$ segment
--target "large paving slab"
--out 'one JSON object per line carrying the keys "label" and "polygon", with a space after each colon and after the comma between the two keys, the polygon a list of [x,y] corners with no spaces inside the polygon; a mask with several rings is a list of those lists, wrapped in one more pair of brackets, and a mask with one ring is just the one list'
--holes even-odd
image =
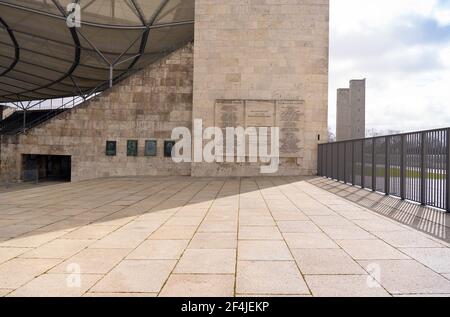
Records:
{"label": "large paving slab", "polygon": [[450,248],[447,242],[423,233],[312,184],[309,179],[297,177],[222,179],[169,177],[165,178],[134,178],[104,179],[48,186],[25,186],[19,190],[0,193],[0,296],[318,296],[445,296],[450,293]]}

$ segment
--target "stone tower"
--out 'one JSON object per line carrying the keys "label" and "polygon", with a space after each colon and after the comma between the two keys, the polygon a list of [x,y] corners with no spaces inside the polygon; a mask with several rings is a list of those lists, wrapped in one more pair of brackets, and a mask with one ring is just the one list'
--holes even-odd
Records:
{"label": "stone tower", "polygon": [[366,98],[365,94],[366,86],[366,79],[361,80],[350,80],[350,88],[342,89],[338,89],[337,94],[337,118],[336,135],[337,141],[341,141],[353,139],[360,139],[365,137],[365,118]]}
{"label": "stone tower", "polygon": [[[250,125],[280,125],[282,154],[279,175],[315,175],[317,168],[317,144],[327,140],[328,92],[329,21],[329,0],[265,0],[253,1],[231,0],[224,1],[196,0],[195,33],[193,119],[202,119],[205,126],[223,126],[223,113],[234,112],[235,124],[246,127]],[[248,164],[221,164],[193,163],[192,168],[192,176],[250,176],[259,175],[259,167]],[[290,122],[280,122],[280,118],[289,118]]]}

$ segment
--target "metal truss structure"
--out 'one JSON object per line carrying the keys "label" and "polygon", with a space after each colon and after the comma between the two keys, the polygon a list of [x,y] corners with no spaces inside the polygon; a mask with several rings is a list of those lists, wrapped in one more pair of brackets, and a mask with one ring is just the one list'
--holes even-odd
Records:
{"label": "metal truss structure", "polygon": [[[66,105],[75,105],[76,98],[78,103],[110,87],[130,74],[156,61],[194,39],[194,0],[0,0],[0,103],[7,103],[23,110],[49,104],[49,100],[60,100],[68,97],[73,98]],[[71,27],[66,21],[72,18],[74,3],[80,11],[80,25]],[[61,107],[65,106],[62,100]]]}

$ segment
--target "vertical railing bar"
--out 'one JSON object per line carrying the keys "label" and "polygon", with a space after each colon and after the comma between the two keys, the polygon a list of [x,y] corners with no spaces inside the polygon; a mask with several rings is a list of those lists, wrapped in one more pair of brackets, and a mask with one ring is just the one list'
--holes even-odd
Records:
{"label": "vertical railing bar", "polygon": [[337,180],[337,176],[336,174],[338,162],[337,155],[337,151],[335,143],[333,146],[333,164],[334,162],[333,171],[333,178]]}
{"label": "vertical railing bar", "polygon": [[333,157],[333,151],[332,153],[333,147],[331,143],[329,149],[330,150],[329,157],[329,163],[330,173],[330,177],[328,177],[332,179],[333,169],[332,163]]}
{"label": "vertical railing bar", "polygon": [[335,177],[339,182],[339,144],[336,144],[335,147],[336,151],[335,155],[336,159],[335,173]]}
{"label": "vertical railing bar", "polygon": [[[420,171],[423,171],[422,170],[422,158],[421,160],[422,152],[422,144],[420,140],[421,140],[421,134],[416,134],[416,145],[415,147],[417,152],[416,159],[416,164],[418,170],[420,167]],[[420,176],[419,180],[415,179],[416,191],[416,195],[415,200],[420,203],[421,203],[422,195],[422,191],[421,193],[422,187],[421,185],[422,181],[422,173],[420,172]]]}
{"label": "vertical railing bar", "polygon": [[331,148],[331,179],[334,179],[334,146],[332,143]]}
{"label": "vertical railing bar", "polygon": [[400,196],[402,200],[405,200],[405,153],[405,135],[402,135],[401,138],[400,157]]}
{"label": "vertical railing bar", "polygon": [[362,148],[361,165],[361,186],[364,190],[365,186],[365,159],[364,155],[365,151],[365,140],[362,140]]}
{"label": "vertical railing bar", "polygon": [[338,177],[339,181],[342,181],[341,176],[342,172],[341,174],[341,168],[342,162],[341,158],[342,152],[341,154],[342,150],[341,147],[342,143],[340,143],[337,145],[338,149]]}
{"label": "vertical railing bar", "polygon": [[326,146],[324,143],[322,146],[322,173],[325,174],[321,176],[326,176],[326,163],[324,163],[324,161],[326,162]]}
{"label": "vertical railing bar", "polygon": [[344,162],[343,166],[344,176],[344,183],[347,184],[347,176],[346,172],[347,166],[346,167],[347,163],[347,159],[346,161],[347,155],[347,142],[345,142],[344,144],[343,142],[344,154]]}
{"label": "vertical railing bar", "polygon": [[437,159],[436,165],[439,166],[439,189],[440,187],[439,194],[439,204],[440,208],[445,209],[445,194],[444,189],[443,191],[445,185],[444,172],[444,168],[443,164],[446,161],[442,160],[444,154],[442,151],[442,145],[445,140],[443,137],[445,136],[444,131],[439,132],[439,140],[437,141],[436,148],[437,153],[436,154],[436,161]]}
{"label": "vertical railing bar", "polygon": [[[434,186],[438,186],[438,190],[436,191],[435,189],[435,201],[437,201],[439,206],[439,208],[445,208],[442,198],[443,194],[442,187],[442,170],[441,165],[440,165],[438,160],[440,156],[440,145],[442,138],[442,131],[438,131],[440,132],[437,132],[435,137],[436,137],[434,148],[434,152],[433,165],[435,168],[436,174],[436,178],[438,178],[436,181],[436,185]],[[431,192],[430,188],[429,191]]]}
{"label": "vertical railing bar", "polygon": [[322,150],[320,144],[318,146],[317,164],[317,176],[322,176],[321,169],[322,156],[321,153]]}
{"label": "vertical railing bar", "polygon": [[332,154],[331,150],[332,148],[332,144],[329,144],[327,150],[327,170],[328,178],[331,178],[332,170],[331,164],[332,162]]}
{"label": "vertical railing bar", "polygon": [[[439,156],[439,152],[440,146],[439,146],[442,135],[442,131],[438,131],[440,132],[436,132],[433,151],[434,151],[433,161],[433,165],[435,172],[435,185],[438,190],[435,190],[435,194],[434,199],[436,201],[439,208],[444,208],[442,198],[442,194],[443,196],[441,185],[442,187],[442,177],[441,172],[442,170],[440,165],[438,161]],[[431,194],[431,190],[432,189],[428,188],[429,194]]]}
{"label": "vertical railing bar", "polygon": [[336,145],[333,144],[333,164],[334,162],[333,169],[333,179],[336,179],[337,181],[336,172],[337,159],[336,156]]}
{"label": "vertical railing bar", "polygon": [[351,141],[352,149],[352,185],[355,186],[355,141]]}
{"label": "vertical railing bar", "polygon": [[372,140],[372,191],[376,191],[376,170],[376,153],[375,155],[376,147],[376,140],[374,137]]}
{"label": "vertical railing bar", "polygon": [[330,168],[330,164],[331,160],[330,161],[331,149],[330,151],[331,145],[328,145],[327,148],[327,178],[330,178],[331,172]]}
{"label": "vertical railing bar", "polygon": [[[428,157],[427,161],[429,165],[428,166],[432,171],[432,179],[428,174],[427,185],[428,183],[427,190],[427,203],[431,202],[434,205],[440,207],[440,195],[436,195],[436,190],[432,193],[431,189],[439,188],[440,182],[438,179],[440,177],[440,173],[436,166],[438,166],[436,160],[437,154],[436,156],[436,151],[438,147],[437,141],[439,138],[439,132],[434,132],[430,134],[432,134],[431,141],[432,144],[431,149],[427,150]],[[432,186],[428,185],[432,184]]]}
{"label": "vertical railing bar", "polygon": [[321,157],[320,153],[321,149],[320,150],[320,145],[318,145],[317,160],[317,176],[320,176],[320,161]]}
{"label": "vertical railing bar", "polygon": [[321,150],[320,162],[321,174],[320,176],[325,176],[323,175],[324,173],[323,159],[324,155],[324,146],[322,145],[320,146]]}
{"label": "vertical railing bar", "polygon": [[446,208],[447,212],[450,212],[450,128],[446,130],[446,179]]}
{"label": "vertical railing bar", "polygon": [[445,193],[443,189],[445,184],[445,179],[442,177],[444,176],[443,171],[444,166],[442,164],[442,155],[443,157],[442,148],[442,144],[444,139],[443,138],[444,135],[443,131],[440,131],[436,146],[436,166],[438,166],[439,174],[439,194],[438,196],[440,208],[444,209],[446,208],[445,203]]}
{"label": "vertical railing bar", "polygon": [[335,159],[336,163],[335,170],[335,179],[339,181],[339,144],[335,144]]}
{"label": "vertical railing bar", "polygon": [[421,148],[420,146],[421,152],[420,158],[421,170],[421,182],[420,186],[421,196],[421,203],[424,207],[426,204],[426,180],[427,176],[426,163],[426,133],[422,131],[421,136]]}
{"label": "vertical railing bar", "polygon": [[321,148],[320,150],[320,145],[318,145],[317,160],[317,176],[320,176],[320,160],[321,156],[320,154]]}
{"label": "vertical railing bar", "polygon": [[427,168],[426,191],[426,204],[430,204],[433,206],[439,206],[439,199],[436,199],[435,193],[430,192],[430,189],[434,188],[438,188],[439,184],[435,182],[438,174],[436,167],[435,161],[436,139],[436,134],[433,132],[428,135],[430,135],[427,148],[426,149],[426,164]]}
{"label": "vertical railing bar", "polygon": [[338,143],[337,146],[337,176],[338,181],[342,181],[340,176],[341,173],[340,172],[341,159],[340,158],[341,153],[340,153],[341,151],[340,146],[341,148],[341,143]]}
{"label": "vertical railing bar", "polygon": [[390,195],[390,173],[389,148],[390,137],[386,137],[385,140],[385,193],[386,195]]}

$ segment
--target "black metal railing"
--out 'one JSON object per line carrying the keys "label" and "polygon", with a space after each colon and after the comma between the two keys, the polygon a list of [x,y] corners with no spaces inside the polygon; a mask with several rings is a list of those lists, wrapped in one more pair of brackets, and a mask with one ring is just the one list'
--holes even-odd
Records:
{"label": "black metal railing", "polygon": [[345,141],[319,145],[318,156],[318,175],[333,179],[364,188],[420,203],[425,205],[442,209],[450,212],[450,128],[440,129],[362,139]]}

